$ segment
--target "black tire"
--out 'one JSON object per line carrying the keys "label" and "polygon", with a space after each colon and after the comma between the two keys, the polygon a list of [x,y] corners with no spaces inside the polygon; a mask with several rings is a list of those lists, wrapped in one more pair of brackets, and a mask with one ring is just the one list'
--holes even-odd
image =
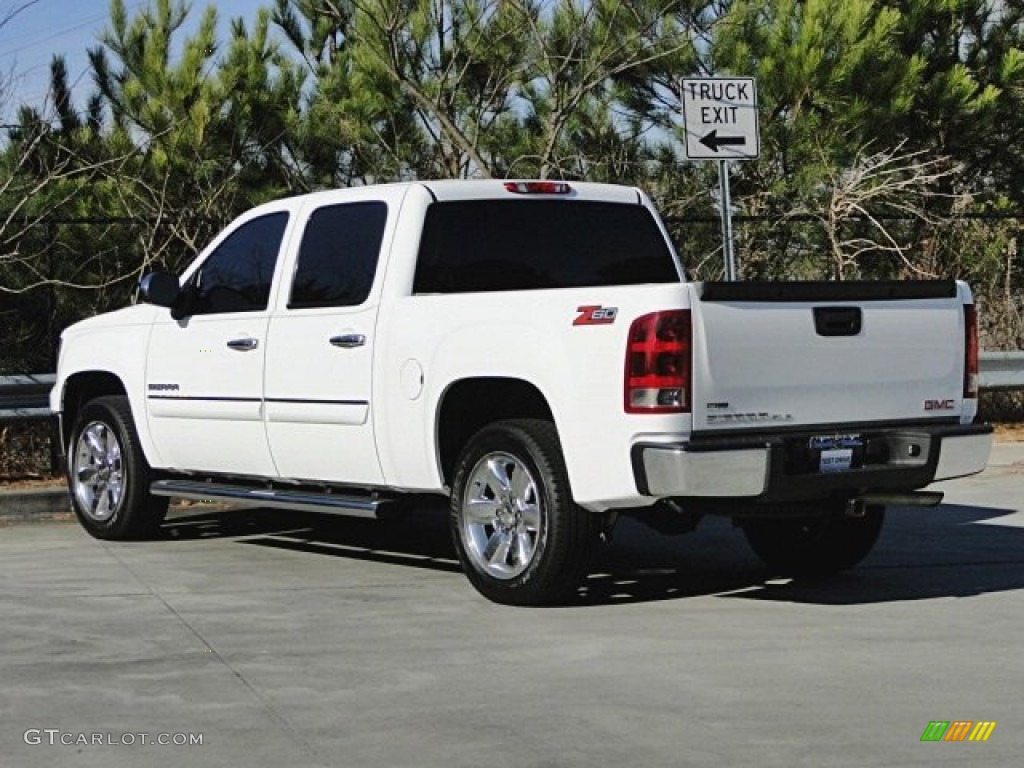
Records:
{"label": "black tire", "polygon": [[88,402],[82,409],[72,430],[68,448],[68,481],[72,507],[82,526],[95,538],[111,540],[126,540],[146,538],[156,533],[166,514],[169,500],[165,497],[155,497],[149,493],[151,470],[145,458],[133,420],[128,399],[124,396],[103,396]]}
{"label": "black tire", "polygon": [[838,508],[820,516],[790,519],[756,519],[747,521],[742,524],[745,535],[752,549],[767,565],[784,573],[796,576],[823,576],[837,573],[853,567],[867,556],[876,542],[884,522],[885,506],[867,506],[862,517],[851,517]]}
{"label": "black tire", "polygon": [[449,519],[454,545],[466,576],[480,593],[496,603],[519,605],[539,605],[563,602],[575,594],[586,571],[597,530],[594,516],[574,503],[555,426],[544,420],[524,419],[498,422],[482,429],[468,442],[458,458],[451,497]]}

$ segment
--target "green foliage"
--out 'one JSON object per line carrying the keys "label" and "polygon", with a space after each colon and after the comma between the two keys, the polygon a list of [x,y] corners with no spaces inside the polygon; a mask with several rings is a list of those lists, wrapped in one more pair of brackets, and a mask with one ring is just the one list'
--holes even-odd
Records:
{"label": "green foliage", "polygon": [[[63,60],[54,59],[47,103],[23,105],[0,155],[0,298],[0,317],[13,331],[20,364],[51,345],[60,324],[126,302],[136,276],[157,264],[180,269],[232,216],[265,199],[318,188],[405,179],[447,177],[556,177],[636,184],[648,190],[665,214],[686,266],[698,277],[717,276],[720,266],[714,166],[683,160],[679,80],[714,74],[756,76],[761,109],[761,157],[732,165],[734,212],[763,219],[738,222],[740,271],[746,278],[963,276],[972,280],[993,323],[987,329],[992,344],[1020,343],[1022,282],[1015,220],[992,224],[963,215],[1021,212],[1024,192],[1024,5],[1003,0],[340,0],[266,0],[266,7],[231,22],[222,40],[214,4],[196,8],[182,0],[152,0],[141,7],[111,0],[109,26],[89,54],[94,90],[73,93]],[[78,226],[52,223],[54,216],[97,222]]]}
{"label": "green foliage", "polygon": [[979,198],[1009,193],[1019,206],[1024,202],[1024,165],[1020,142],[1024,141],[1024,123],[1020,118],[1024,103],[1024,9],[1020,3],[997,0],[890,0],[889,4],[903,13],[898,40],[900,52],[917,54],[922,62],[922,71],[913,95],[912,108],[899,128],[917,145],[955,158],[966,165],[959,184]]}

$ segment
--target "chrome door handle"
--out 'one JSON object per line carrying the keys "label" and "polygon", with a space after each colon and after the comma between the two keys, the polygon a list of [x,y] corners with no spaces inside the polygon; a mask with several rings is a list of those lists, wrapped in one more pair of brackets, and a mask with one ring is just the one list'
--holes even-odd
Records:
{"label": "chrome door handle", "polygon": [[227,346],[232,349],[240,351],[247,351],[256,349],[258,346],[258,340],[247,336],[246,338],[232,339],[227,342]]}
{"label": "chrome door handle", "polygon": [[362,334],[356,334],[346,334],[335,336],[330,338],[330,344],[337,347],[346,348],[353,348],[365,345],[366,341],[366,336]]}

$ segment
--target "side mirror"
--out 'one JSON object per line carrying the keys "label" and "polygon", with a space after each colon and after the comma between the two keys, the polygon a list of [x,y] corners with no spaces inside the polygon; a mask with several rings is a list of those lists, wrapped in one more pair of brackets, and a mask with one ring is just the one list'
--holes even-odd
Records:
{"label": "side mirror", "polygon": [[159,306],[172,307],[178,299],[181,292],[178,277],[168,271],[158,270],[144,276],[139,282],[139,296],[144,301]]}

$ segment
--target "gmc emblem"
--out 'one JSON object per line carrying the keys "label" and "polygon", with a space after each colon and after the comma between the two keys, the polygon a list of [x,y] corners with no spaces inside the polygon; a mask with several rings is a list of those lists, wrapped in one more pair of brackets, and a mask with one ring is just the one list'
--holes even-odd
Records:
{"label": "gmc emblem", "polygon": [[924,410],[928,411],[943,410],[955,410],[955,401],[952,399],[941,400],[929,399],[924,401]]}

